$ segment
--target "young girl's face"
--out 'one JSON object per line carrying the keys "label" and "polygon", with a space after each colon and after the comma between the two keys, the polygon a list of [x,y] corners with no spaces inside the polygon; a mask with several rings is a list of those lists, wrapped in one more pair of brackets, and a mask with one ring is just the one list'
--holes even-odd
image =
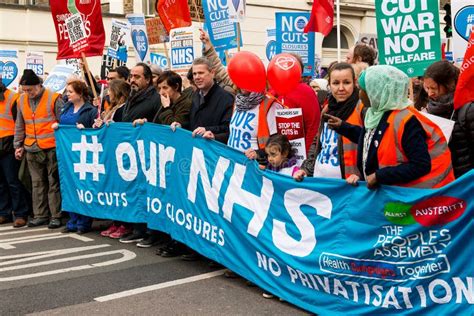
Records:
{"label": "young girl's face", "polygon": [[267,146],[265,149],[267,156],[268,162],[274,167],[280,167],[287,159],[288,153],[284,152],[283,153],[281,152],[279,147],[277,146]]}

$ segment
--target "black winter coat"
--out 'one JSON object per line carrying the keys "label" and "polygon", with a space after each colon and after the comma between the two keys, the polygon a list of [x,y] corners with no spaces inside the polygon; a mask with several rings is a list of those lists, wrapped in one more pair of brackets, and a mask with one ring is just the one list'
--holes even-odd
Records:
{"label": "black winter coat", "polygon": [[233,110],[234,99],[233,95],[221,88],[218,84],[215,83],[203,99],[198,91],[194,92],[192,99],[192,106],[190,116],[190,130],[192,131],[198,127],[204,127],[207,131],[211,131],[215,136],[215,140],[226,143],[229,136],[229,125]]}
{"label": "black winter coat", "polygon": [[471,103],[467,104],[454,112],[453,118],[455,123],[449,144],[448,144],[451,151],[452,163],[456,179],[474,168],[474,102]]}
{"label": "black winter coat", "polygon": [[149,86],[149,87],[141,91],[130,97],[124,107],[122,119],[123,122],[132,122],[137,119],[141,119],[146,118],[148,122],[152,122],[154,117],[161,107],[161,99],[155,88],[153,86]]}

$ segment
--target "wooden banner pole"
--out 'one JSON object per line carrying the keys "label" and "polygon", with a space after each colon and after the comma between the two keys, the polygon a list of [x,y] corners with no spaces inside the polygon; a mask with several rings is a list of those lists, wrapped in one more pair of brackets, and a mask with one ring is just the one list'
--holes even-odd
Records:
{"label": "wooden banner pole", "polygon": [[240,22],[237,22],[237,51],[240,52],[241,43],[240,32],[241,34]]}
{"label": "wooden banner pole", "polygon": [[90,72],[87,60],[84,52],[81,52],[82,60],[85,68],[86,74],[88,77],[93,94],[95,100],[96,98],[97,100],[97,93],[95,87],[93,83],[92,76]]}

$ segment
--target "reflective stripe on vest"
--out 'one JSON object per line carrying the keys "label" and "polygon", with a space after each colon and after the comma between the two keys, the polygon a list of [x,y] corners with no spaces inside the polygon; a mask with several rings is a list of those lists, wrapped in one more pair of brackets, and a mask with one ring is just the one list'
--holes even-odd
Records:
{"label": "reflective stripe on vest", "polygon": [[415,116],[421,124],[427,135],[426,139],[431,160],[431,169],[428,174],[408,183],[396,184],[400,186],[422,188],[439,188],[449,183],[454,180],[454,176],[451,161],[451,155],[446,140],[439,127],[421,114],[415,109],[410,107],[404,110],[396,110],[391,113],[387,121],[390,124],[382,138],[377,152],[379,163],[379,168],[395,166],[404,163],[408,161],[404,153],[402,145],[402,139],[405,126],[408,121],[411,117]]}
{"label": "reflective stripe on vest", "polygon": [[45,89],[34,113],[30,108],[29,100],[25,94],[21,95],[19,103],[20,107],[25,123],[25,139],[24,144],[31,147],[35,142],[42,149],[55,148],[55,144],[54,131],[51,126],[53,123],[57,122],[54,112],[54,105],[59,95],[50,91]]}
{"label": "reflective stripe on vest", "polygon": [[19,95],[9,90],[5,90],[4,95],[5,99],[0,102],[0,138],[2,138],[14,135],[15,124],[12,113],[12,106],[15,101]]}
{"label": "reflective stripe on vest", "polygon": [[266,96],[259,106],[259,112],[257,132],[257,142],[260,149],[264,149],[268,140],[270,132],[268,126],[267,115],[272,105],[276,101],[273,97]]}
{"label": "reflective stripe on vest", "polygon": [[[347,138],[342,136],[342,142],[344,165],[344,178],[348,178],[350,175],[354,174],[360,177],[360,172],[357,166],[357,153],[358,145],[352,142]],[[361,119],[362,110],[364,106],[360,100],[354,109],[354,110],[346,121],[346,122],[350,124],[359,126],[363,126],[362,117]]]}

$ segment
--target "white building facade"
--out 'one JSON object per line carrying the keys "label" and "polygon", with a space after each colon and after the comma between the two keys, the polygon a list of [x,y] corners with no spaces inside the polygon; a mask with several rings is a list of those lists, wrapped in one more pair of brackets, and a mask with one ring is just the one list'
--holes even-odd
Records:
{"label": "white building facade", "polygon": [[[45,53],[45,71],[51,69],[57,63],[56,58],[57,47],[55,29],[47,0],[0,0],[0,49],[19,49],[21,69],[27,51],[40,51]],[[247,0],[247,18],[241,25],[243,44],[243,50],[253,51],[263,59],[265,55],[266,35],[267,28],[275,28],[275,12],[311,11],[312,1],[298,0],[285,1],[279,0]],[[343,60],[349,47],[355,44],[360,34],[376,34],[376,25],[374,0],[360,0],[356,1],[340,0],[341,54]],[[156,0],[102,0],[103,19],[106,35],[106,45],[108,45],[112,18],[125,19],[125,13],[142,13],[150,17],[156,15],[154,7]],[[316,54],[321,57],[322,66],[326,66],[337,58],[336,26],[333,32],[324,39],[320,34],[316,33]],[[90,68],[95,75],[100,72],[101,57],[89,58]],[[198,27],[202,27],[198,21],[193,1],[189,0],[194,23]],[[128,66],[132,66],[135,61],[133,49],[129,49],[129,57]],[[164,48],[160,45],[153,45],[150,50],[163,53]],[[196,5],[200,10],[201,0],[195,0]]]}

